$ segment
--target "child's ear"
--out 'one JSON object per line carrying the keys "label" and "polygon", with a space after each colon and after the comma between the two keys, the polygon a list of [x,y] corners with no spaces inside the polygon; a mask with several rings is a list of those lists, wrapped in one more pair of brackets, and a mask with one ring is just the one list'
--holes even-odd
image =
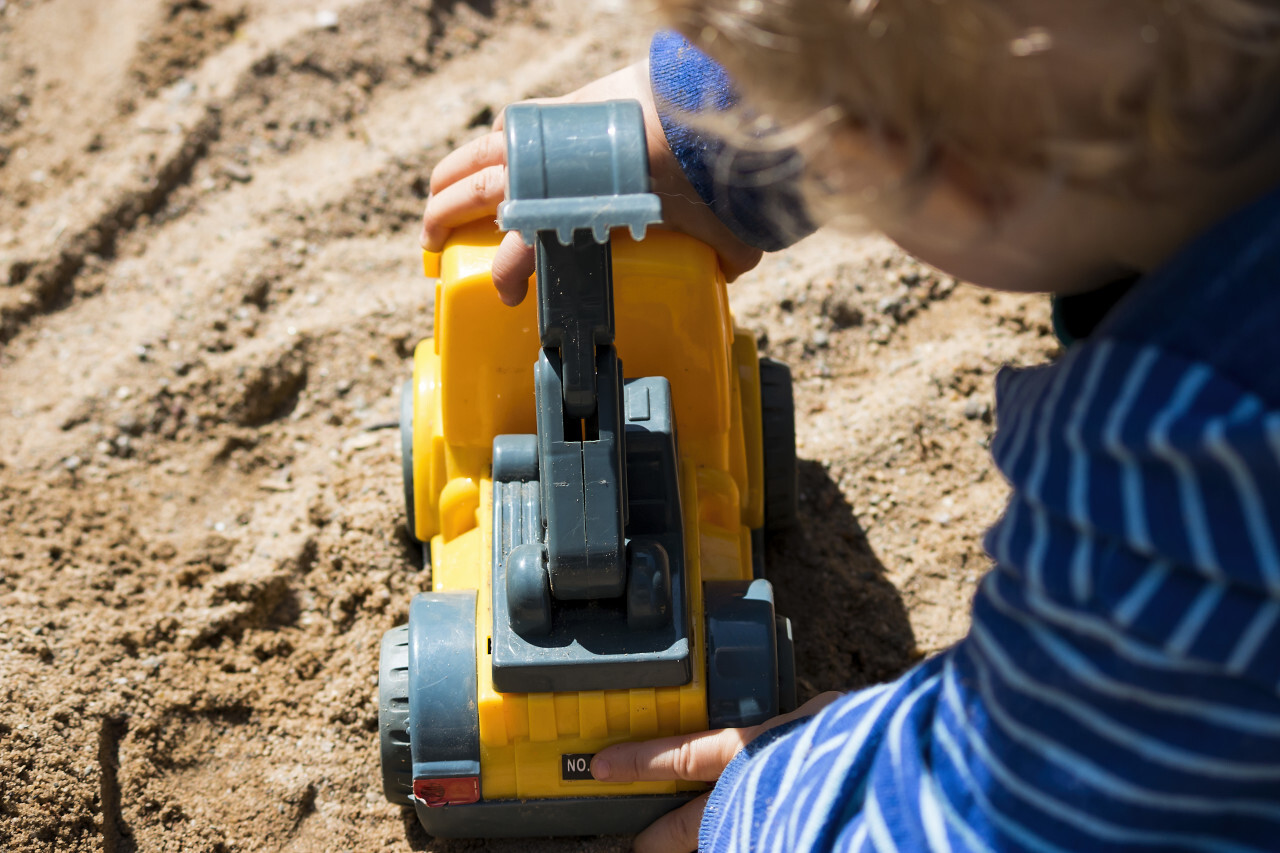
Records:
{"label": "child's ear", "polygon": [[905,143],[891,137],[845,124],[831,132],[829,149],[818,155],[817,166],[825,181],[837,195],[852,200],[857,214],[891,235],[904,229],[926,231],[951,243],[966,244],[990,232],[1001,216],[1007,213],[1009,201],[992,181],[985,180],[959,158],[941,150],[928,156],[926,165],[919,165],[922,158],[909,152]]}

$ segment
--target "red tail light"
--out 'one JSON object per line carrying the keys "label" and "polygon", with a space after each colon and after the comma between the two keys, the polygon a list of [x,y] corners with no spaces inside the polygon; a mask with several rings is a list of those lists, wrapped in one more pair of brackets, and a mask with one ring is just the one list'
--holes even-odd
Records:
{"label": "red tail light", "polygon": [[413,797],[431,807],[438,807],[450,805],[463,805],[477,802],[480,797],[479,778],[472,776],[431,779],[414,779],[413,784]]}

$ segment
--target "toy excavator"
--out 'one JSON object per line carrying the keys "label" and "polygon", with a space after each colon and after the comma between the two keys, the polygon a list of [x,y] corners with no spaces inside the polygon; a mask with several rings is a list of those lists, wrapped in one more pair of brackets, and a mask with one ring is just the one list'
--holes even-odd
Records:
{"label": "toy excavator", "polygon": [[440,255],[426,255],[427,275],[437,278],[433,337],[420,342],[402,401],[401,430],[409,533],[427,547],[433,589],[412,598],[408,622],[383,636],[379,677],[382,784],[390,802],[413,806],[427,832],[444,838],[634,833],[706,787],[681,782],[600,783],[590,776],[589,759],[608,744],[761,722],[796,705],[790,621],[774,613],[772,587],[762,576],[763,531],[790,526],[796,516],[796,463],[790,371],[781,363],[757,359],[754,336],[732,324],[724,278],[711,248],[681,234],[645,228],[660,221],[659,199],[650,192],[642,114],[636,101],[580,105],[513,105],[505,113],[509,183],[498,221],[537,246],[536,298],[515,309],[500,304],[489,268],[501,235],[485,222],[457,229]]}

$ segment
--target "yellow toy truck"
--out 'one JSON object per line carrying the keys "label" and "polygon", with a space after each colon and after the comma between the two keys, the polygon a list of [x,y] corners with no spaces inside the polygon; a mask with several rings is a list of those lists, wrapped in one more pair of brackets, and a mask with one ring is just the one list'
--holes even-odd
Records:
{"label": "yellow toy truck", "polygon": [[440,255],[426,255],[427,275],[437,278],[433,337],[419,343],[402,403],[401,430],[409,533],[425,547],[433,588],[412,600],[408,624],[386,632],[378,674],[383,788],[390,801],[413,807],[431,835],[474,837],[629,833],[694,796],[703,786],[675,782],[599,783],[589,775],[590,757],[608,744],[759,722],[795,706],[790,622],[774,613],[772,587],[761,577],[763,531],[789,526],[796,515],[796,466],[790,373],[783,364],[757,358],[754,336],[732,323],[724,280],[712,249],[682,234],[644,230],[659,219],[659,199],[648,192],[648,166],[639,104],[621,101],[586,105],[515,105],[507,110],[508,193],[498,219],[537,246],[537,297],[513,309],[500,304],[489,269],[501,235],[488,222],[457,229]]}

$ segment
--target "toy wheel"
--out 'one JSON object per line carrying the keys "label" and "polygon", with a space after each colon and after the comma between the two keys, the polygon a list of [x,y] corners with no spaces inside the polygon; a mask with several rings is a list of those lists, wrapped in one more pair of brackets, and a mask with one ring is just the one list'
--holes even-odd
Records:
{"label": "toy wheel", "polygon": [[752,558],[753,578],[762,579],[766,577],[765,542],[765,532],[763,528],[754,528],[751,532]]}
{"label": "toy wheel", "polygon": [[762,433],[765,493],[765,531],[774,532],[790,528],[796,523],[798,515],[798,494],[797,461],[795,445],[795,416],[791,374],[787,365],[772,359],[761,358],[759,364],[762,417]]}
{"label": "toy wheel", "polygon": [[412,379],[406,379],[401,388],[399,424],[404,494],[406,510],[406,530],[413,541],[421,542],[415,531],[415,518],[413,446],[413,418],[414,406],[413,383]]}
{"label": "toy wheel", "polygon": [[748,581],[704,581],[707,654],[707,687],[708,719],[710,728],[753,726],[779,714],[779,659],[772,588],[767,580]]}
{"label": "toy wheel", "polygon": [[791,621],[787,616],[775,615],[775,622],[777,645],[779,713],[785,714],[796,709],[798,705],[797,696],[794,651],[794,644]]}
{"label": "toy wheel", "polygon": [[409,730],[410,726],[408,669],[409,627],[404,625],[385,632],[381,644],[378,685],[381,768],[384,793],[390,802],[400,805],[410,805],[412,790],[412,765]]}

